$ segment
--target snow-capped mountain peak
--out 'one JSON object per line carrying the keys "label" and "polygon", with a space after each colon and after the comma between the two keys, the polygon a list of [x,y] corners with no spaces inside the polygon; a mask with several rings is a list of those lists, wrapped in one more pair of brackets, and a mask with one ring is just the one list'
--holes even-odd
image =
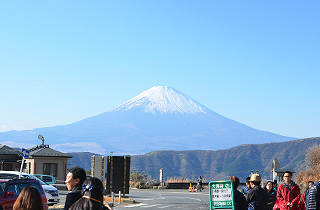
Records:
{"label": "snow-capped mountain peak", "polygon": [[159,111],[161,114],[170,113],[186,113],[193,114],[203,112],[201,113],[206,113],[206,109],[205,107],[188,96],[178,91],[171,87],[165,86],[155,86],[138,95],[130,100],[119,106],[111,111],[126,111],[135,107],[139,107],[145,112],[149,112],[154,114]]}

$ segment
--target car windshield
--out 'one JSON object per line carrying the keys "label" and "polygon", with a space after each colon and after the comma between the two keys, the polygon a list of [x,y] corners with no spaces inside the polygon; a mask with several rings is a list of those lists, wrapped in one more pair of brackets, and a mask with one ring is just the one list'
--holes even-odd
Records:
{"label": "car windshield", "polygon": [[41,185],[49,185],[43,181],[35,176],[33,175],[29,175],[31,174],[27,175],[22,175],[25,177],[26,177],[37,180],[39,181]]}

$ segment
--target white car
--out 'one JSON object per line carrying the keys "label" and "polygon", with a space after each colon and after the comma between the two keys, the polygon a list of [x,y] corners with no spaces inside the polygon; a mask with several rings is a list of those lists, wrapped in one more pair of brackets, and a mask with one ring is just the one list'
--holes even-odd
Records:
{"label": "white car", "polygon": [[[31,174],[25,173],[23,171],[21,175],[24,177],[27,177],[31,179],[35,179],[39,181],[42,186],[42,187],[45,192],[46,197],[47,199],[47,203],[48,205],[52,205],[56,204],[60,202],[60,196],[58,191],[57,188],[53,187],[53,186],[48,184],[44,182],[40,179]],[[20,172],[14,171],[0,171],[0,178],[18,178],[20,174]]]}

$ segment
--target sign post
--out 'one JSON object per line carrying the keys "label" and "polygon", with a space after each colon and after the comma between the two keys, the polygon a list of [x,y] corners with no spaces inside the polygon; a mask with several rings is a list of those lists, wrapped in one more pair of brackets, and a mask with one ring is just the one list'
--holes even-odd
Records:
{"label": "sign post", "polygon": [[30,151],[26,149],[22,148],[21,156],[23,157],[20,170],[19,178],[21,178],[22,174],[23,167],[25,160],[25,158],[29,158]]}
{"label": "sign post", "polygon": [[210,207],[210,210],[219,209],[227,209],[234,210],[233,190],[233,185],[231,181],[229,180],[225,180],[227,181],[211,181],[209,184]]}

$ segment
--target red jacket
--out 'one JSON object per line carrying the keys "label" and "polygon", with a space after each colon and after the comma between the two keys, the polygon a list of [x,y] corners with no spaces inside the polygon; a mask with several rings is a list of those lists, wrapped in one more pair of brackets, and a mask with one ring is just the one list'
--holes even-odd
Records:
{"label": "red jacket", "polygon": [[289,202],[293,204],[293,207],[290,209],[292,210],[298,210],[298,203],[300,199],[300,190],[298,185],[296,184],[290,188],[292,192],[292,193],[290,192],[288,188],[287,188],[282,184],[278,187],[277,192],[277,199],[279,200],[280,204],[280,210],[286,210],[290,208],[287,207],[287,203],[289,203]]}

